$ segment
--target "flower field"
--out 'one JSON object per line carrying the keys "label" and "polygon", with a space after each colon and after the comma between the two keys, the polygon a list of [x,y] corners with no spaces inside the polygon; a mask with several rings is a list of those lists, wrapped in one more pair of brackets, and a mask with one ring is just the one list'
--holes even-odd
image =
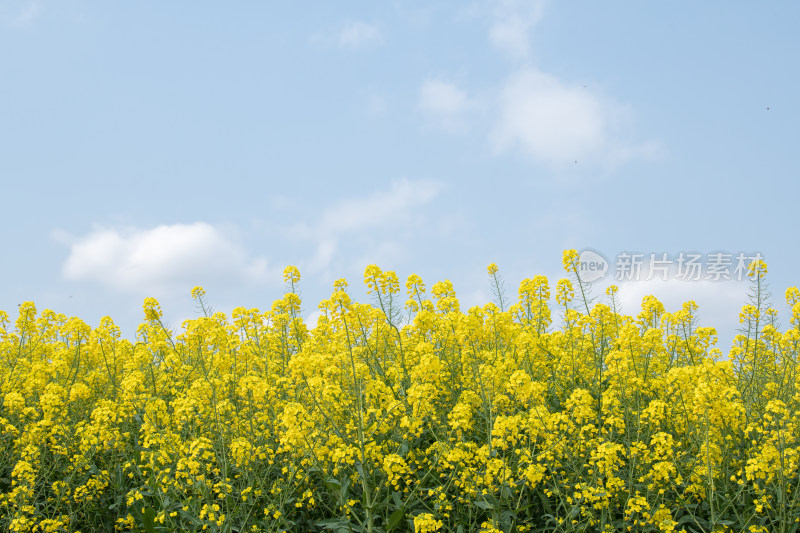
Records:
{"label": "flower field", "polygon": [[616,289],[594,296],[579,275],[577,252],[568,249],[563,256],[566,275],[553,289],[543,275],[524,280],[512,302],[507,300],[496,265],[487,268],[496,301],[464,311],[448,281],[427,287],[418,276],[410,275],[403,290],[395,273],[368,266],[363,276],[372,300],[368,305],[351,300],[345,280],[338,281],[330,298],[319,304],[320,318],[313,330],[300,318],[299,273],[293,266],[284,271],[287,293],[267,311],[237,308],[229,316],[211,311],[200,286],[191,291],[203,313],[174,333],[164,326],[159,303],[147,298],[135,343],[125,339],[109,317],[93,329],[80,320],[22,304],[15,323],[0,311],[0,529],[11,531],[316,531],[593,532],[597,531],[794,532],[800,527],[800,375],[800,290],[785,291],[792,322],[782,331],[767,298],[764,262],[750,263],[750,300],[740,313],[740,332],[726,356],[715,345],[715,330],[699,326],[693,301],[670,313],[654,297],[645,298],[638,316],[621,315]]}

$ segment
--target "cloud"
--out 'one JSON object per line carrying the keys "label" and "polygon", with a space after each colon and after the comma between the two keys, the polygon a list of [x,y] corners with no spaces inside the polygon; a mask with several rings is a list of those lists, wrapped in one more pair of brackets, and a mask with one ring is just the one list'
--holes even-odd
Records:
{"label": "cloud", "polygon": [[340,33],[338,38],[339,46],[347,48],[358,48],[367,45],[380,43],[383,39],[380,29],[376,26],[368,24],[364,22],[357,21],[348,23],[344,29]]}
{"label": "cloud", "polygon": [[321,218],[319,230],[327,234],[337,234],[367,228],[379,226],[393,221],[400,222],[411,214],[411,210],[429,202],[441,191],[441,185],[435,182],[421,180],[415,181],[404,179],[393,182],[388,190],[374,192],[368,196],[344,200],[325,210]]}
{"label": "cloud", "polygon": [[542,17],[544,8],[547,2],[543,0],[495,0],[492,4],[492,20],[489,32],[489,38],[492,45],[515,59],[527,59],[530,55],[530,32]]}
{"label": "cloud", "polygon": [[358,249],[349,255],[359,268],[379,260],[388,261],[401,256],[404,249],[401,241],[409,236],[421,224],[423,219],[418,212],[421,207],[433,201],[442,189],[442,184],[433,181],[401,179],[392,183],[387,189],[375,191],[365,196],[341,200],[323,210],[318,220],[313,224],[294,227],[292,232],[297,238],[316,242],[316,250],[307,267],[311,272],[323,272],[343,256],[340,252],[342,242],[358,244]]}
{"label": "cloud", "polygon": [[0,4],[0,19],[6,24],[10,26],[21,27],[27,26],[40,16],[42,9],[38,1],[34,0],[25,0],[23,1],[13,1],[6,3]]}
{"label": "cloud", "polygon": [[462,11],[463,16],[486,18],[489,22],[488,37],[493,47],[512,57],[516,61],[506,79],[499,79],[477,92],[464,89],[450,82],[439,80],[425,80],[419,88],[418,108],[439,126],[450,133],[479,130],[483,132],[488,146],[496,156],[519,153],[537,163],[563,168],[576,163],[611,171],[632,160],[661,158],[665,150],[658,141],[638,141],[631,135],[632,111],[582,84],[567,82],[535,66],[531,58],[531,33],[543,16],[548,0],[489,0],[474,4]]}
{"label": "cloud", "polygon": [[386,100],[382,97],[378,95],[372,94],[367,97],[367,115],[371,118],[375,118],[380,116],[384,114],[388,107]]}
{"label": "cloud", "polygon": [[[693,282],[687,281],[654,279],[645,281],[634,281],[619,283],[620,291],[620,301],[624,311],[635,316],[640,311],[643,298],[648,295],[656,296],[665,306],[668,311],[675,311],[680,309],[683,303],[693,299],[698,305],[702,314],[708,313],[707,318],[729,316],[737,317],[741,306],[746,303],[748,284],[743,282],[717,281],[701,281]],[[719,321],[716,325],[722,325]]]}
{"label": "cloud", "polygon": [[427,80],[419,87],[418,107],[441,127],[451,131],[459,131],[465,129],[466,125],[467,112],[473,107],[473,102],[464,91],[452,83],[436,80]]}
{"label": "cloud", "polygon": [[[220,230],[206,223],[199,222],[191,224],[162,225],[151,229],[128,228],[124,229],[98,228],[85,236],[69,239],[70,253],[62,268],[63,277],[77,281],[93,281],[120,291],[131,292],[177,290],[183,291],[212,279],[225,279],[240,283],[260,282],[268,277],[266,259],[250,258],[243,248]],[[62,231],[58,239],[66,240]]]}
{"label": "cloud", "polygon": [[469,106],[469,99],[466,94],[453,84],[436,80],[430,80],[423,83],[419,91],[419,105],[421,109],[434,113],[446,115],[454,115],[462,112]]}
{"label": "cloud", "polygon": [[510,76],[500,89],[497,101],[497,119],[488,139],[497,155],[516,149],[536,160],[555,165],[576,162],[600,162],[610,166],[616,166],[634,158],[656,156],[659,150],[656,143],[633,144],[622,139],[619,131],[626,120],[627,112],[623,107],[607,101],[583,86],[565,83],[553,76],[531,67],[519,70]]}
{"label": "cloud", "polygon": [[[664,306],[666,311],[673,312],[681,309],[684,302],[692,300],[698,305],[699,326],[710,326],[717,329],[719,340],[717,347],[726,355],[739,325],[738,316],[742,306],[747,302],[747,291],[750,285],[746,282],[728,281],[689,281],[652,279],[645,281],[614,282],[619,286],[620,303],[623,313],[636,317],[641,311],[642,300],[645,296],[654,295]],[[606,302],[605,289],[609,283],[603,283],[602,289],[599,285],[593,293],[601,301]]]}

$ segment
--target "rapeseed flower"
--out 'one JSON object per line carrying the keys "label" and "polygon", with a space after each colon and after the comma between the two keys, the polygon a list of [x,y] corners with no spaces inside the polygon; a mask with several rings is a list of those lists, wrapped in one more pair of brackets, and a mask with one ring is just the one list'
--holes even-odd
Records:
{"label": "rapeseed flower", "polygon": [[[742,330],[726,360],[716,345],[716,330],[700,325],[698,305],[691,301],[672,311],[652,296],[643,299],[640,312],[628,317],[620,313],[617,287],[608,288],[606,303],[592,303],[579,276],[578,252],[568,249],[561,258],[570,278],[557,281],[553,295],[562,309],[551,308],[549,279],[535,275],[521,282],[514,305],[505,307],[497,264],[486,268],[494,279],[495,301],[463,311],[450,281],[434,283],[429,293],[421,277],[411,274],[405,284],[407,317],[398,312],[399,281],[395,273],[370,264],[363,274],[373,305],[355,302],[345,280],[337,280],[314,329],[300,319],[299,270],[285,268],[286,293],[266,310],[235,308],[230,317],[206,307],[202,286],[190,291],[205,311],[175,333],[165,326],[159,301],[148,297],[135,344],[122,338],[112,320],[105,316],[98,327],[24,303],[15,322],[0,312],[0,456],[0,529],[14,531],[140,530],[147,522],[168,530],[233,529],[244,531],[385,527],[423,531],[525,531],[559,527],[565,532],[609,529],[675,531],[694,518],[732,520],[731,501],[769,531],[800,519],[800,505],[795,496],[800,467],[800,371],[800,292],[794,287],[785,292],[791,327],[781,331],[775,310],[757,297],[741,310]],[[764,283],[767,265],[754,261],[750,273],[754,283]]]}

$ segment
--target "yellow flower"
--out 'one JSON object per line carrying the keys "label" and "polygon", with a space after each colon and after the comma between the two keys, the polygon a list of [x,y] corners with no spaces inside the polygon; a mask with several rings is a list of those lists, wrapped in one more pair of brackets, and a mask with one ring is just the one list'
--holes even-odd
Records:
{"label": "yellow flower", "polygon": [[571,301],[574,296],[574,290],[571,283],[568,279],[561,279],[557,282],[556,293],[556,301],[562,305],[567,305]]}
{"label": "yellow flower", "polygon": [[756,277],[760,279],[764,278],[767,273],[767,263],[762,259],[754,259],[748,266],[748,276],[752,277]]}
{"label": "yellow flower", "polygon": [[415,533],[430,533],[440,531],[444,525],[442,521],[437,519],[430,513],[422,513],[414,517],[414,529]]}
{"label": "yellow flower", "polygon": [[285,283],[292,283],[292,284],[300,282],[300,273],[298,268],[294,266],[290,265],[284,268],[283,274],[283,278]]}
{"label": "yellow flower", "polygon": [[578,264],[580,257],[578,253],[575,249],[569,249],[563,251],[562,258],[562,265],[564,270],[568,272],[577,272],[578,268]]}
{"label": "yellow flower", "polygon": [[149,297],[145,298],[143,306],[145,318],[150,321],[158,321],[162,318],[162,313],[160,305],[158,301],[155,298]]}

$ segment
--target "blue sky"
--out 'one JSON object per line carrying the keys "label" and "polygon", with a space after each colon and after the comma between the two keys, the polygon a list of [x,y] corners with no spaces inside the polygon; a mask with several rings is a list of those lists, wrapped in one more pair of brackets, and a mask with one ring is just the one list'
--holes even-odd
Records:
{"label": "blue sky", "polygon": [[[664,255],[761,253],[768,263],[774,305],[783,311],[785,287],[798,284],[799,255],[793,228],[800,190],[798,68],[800,3],[792,2],[560,2],[522,1],[333,3],[95,2],[84,0],[0,0],[0,178],[2,185],[3,256],[0,307],[13,316],[24,300],[95,324],[108,314],[133,338],[145,296],[157,297],[172,325],[198,315],[189,290],[202,284],[213,307],[226,312],[238,305],[265,309],[283,292],[282,267],[299,266],[305,315],[311,317],[338,277],[348,278],[355,297],[364,298],[363,269],[373,262],[404,277],[416,272],[429,284],[449,278],[466,308],[492,299],[485,265],[498,263],[511,299],[521,279],[545,273],[556,286],[563,248],[594,249],[612,265],[607,278],[596,282],[595,295],[602,296],[620,252]],[[686,299],[697,300],[703,324],[718,327],[723,353],[729,347],[748,283],[741,281],[681,281],[671,270],[668,281],[620,282],[626,312],[635,313],[643,295],[654,293],[673,311]]]}

